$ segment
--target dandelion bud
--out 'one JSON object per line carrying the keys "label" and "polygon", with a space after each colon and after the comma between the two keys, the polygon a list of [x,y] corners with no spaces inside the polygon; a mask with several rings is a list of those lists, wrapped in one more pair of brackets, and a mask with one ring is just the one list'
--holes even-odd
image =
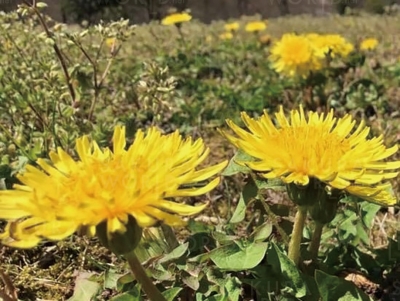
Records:
{"label": "dandelion bud", "polygon": [[117,255],[122,255],[127,254],[131,252],[136,248],[140,241],[142,236],[142,228],[138,226],[136,220],[131,216],[130,216],[126,225],[126,231],[122,233],[117,231],[113,232],[109,232],[108,226],[108,222],[104,221],[96,226],[96,234],[103,246],[107,248],[112,252]]}

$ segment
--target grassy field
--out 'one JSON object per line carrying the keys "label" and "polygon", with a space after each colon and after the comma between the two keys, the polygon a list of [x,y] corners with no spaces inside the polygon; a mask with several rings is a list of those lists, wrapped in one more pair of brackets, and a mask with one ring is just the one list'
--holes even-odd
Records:
{"label": "grassy field", "polygon": [[[0,152],[1,156],[0,173],[3,189],[10,189],[17,181],[16,174],[40,158],[48,158],[49,151],[61,147],[75,158],[75,140],[82,135],[90,135],[102,147],[110,146],[114,127],[119,124],[126,126],[128,144],[132,142],[138,129],[147,129],[154,124],[168,134],[178,129],[185,137],[202,138],[211,151],[205,164],[215,164],[232,158],[236,150],[216,129],[227,129],[225,118],[239,123],[242,110],[257,118],[265,110],[272,114],[282,105],[286,113],[302,104],[306,110],[327,112],[333,107],[336,116],[352,115],[358,122],[364,120],[372,130],[370,136],[384,135],[386,146],[398,145],[400,137],[400,16],[379,16],[371,15],[314,17],[310,16],[295,16],[268,20],[267,29],[253,34],[242,29],[248,21],[259,20],[258,16],[234,20],[241,26],[231,39],[223,39],[224,21],[206,25],[194,20],[182,24],[180,28],[158,24],[132,26],[123,21],[83,28],[55,23],[27,8],[23,17],[13,13],[0,15]],[[249,194],[249,175],[224,176],[218,187],[205,196],[185,200],[191,204],[209,199],[212,203],[204,212],[194,218],[187,227],[175,228],[175,236],[168,227],[145,229],[142,244],[138,248],[138,255],[161,290],[170,290],[169,300],[368,300],[396,300],[400,297],[398,267],[400,252],[397,236],[400,223],[397,209],[388,209],[357,200],[342,203],[335,219],[325,226],[319,254],[319,269],[332,277],[348,280],[349,286],[337,281],[338,288],[353,295],[347,299],[323,292],[333,290],[320,282],[318,290],[310,282],[310,267],[306,264],[299,269],[308,285],[307,290],[296,280],[299,272],[287,271],[281,252],[261,258],[258,264],[243,263],[242,267],[231,271],[216,256],[207,259],[204,254],[225,247],[229,241],[253,243],[256,232],[260,241],[276,245],[282,250],[286,249],[285,235],[289,235],[293,227],[294,206],[280,186],[273,192],[270,185],[263,193],[267,208],[256,202],[248,202],[247,209],[239,200]],[[96,238],[89,238],[79,233],[59,242],[45,242],[35,248],[24,250],[1,246],[0,255],[3,278],[12,282],[13,290],[6,280],[0,287],[18,293],[18,300],[142,300],[139,287],[131,276],[125,260],[103,247]],[[355,46],[354,53],[345,58],[332,61],[332,72],[312,83],[282,76],[274,70],[268,57],[273,46],[285,33],[339,34]],[[364,52],[358,49],[360,42],[367,38],[377,38],[377,48]],[[313,225],[311,220],[303,230],[305,247],[310,240]],[[236,260],[242,257],[255,258],[255,253],[241,245],[242,250],[248,250],[231,259]],[[394,195],[400,196],[398,177],[392,181]],[[188,250],[175,250],[183,242],[189,242]],[[267,258],[279,258],[280,266],[275,266]],[[244,213],[239,219],[237,207],[242,205]],[[175,292],[171,288],[183,288]],[[273,284],[266,289],[265,283]]]}

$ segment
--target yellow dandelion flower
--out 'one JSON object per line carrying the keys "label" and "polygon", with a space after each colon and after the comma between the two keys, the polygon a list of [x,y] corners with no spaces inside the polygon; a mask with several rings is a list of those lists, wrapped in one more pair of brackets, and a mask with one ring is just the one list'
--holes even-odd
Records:
{"label": "yellow dandelion flower", "polygon": [[190,14],[186,13],[174,13],[165,17],[161,22],[164,25],[176,25],[181,24],[181,23],[190,21],[192,18],[192,16]]}
{"label": "yellow dandelion flower", "polygon": [[328,39],[326,39],[324,35],[322,35],[314,33],[310,33],[304,35],[311,43],[314,48],[314,52],[315,51],[320,54],[320,55],[325,56],[331,51],[331,46]]}
{"label": "yellow dandelion flower", "polygon": [[338,56],[343,57],[347,57],[354,49],[354,45],[346,40],[345,38],[340,35],[336,34],[321,35],[315,34],[309,34],[305,36],[313,43],[313,44],[317,51],[322,51],[325,55],[328,54],[332,57]]}
{"label": "yellow dandelion flower", "polygon": [[378,45],[378,40],[374,38],[370,38],[363,40],[360,44],[360,50],[374,50]]}
{"label": "yellow dandelion flower", "polygon": [[316,52],[311,42],[306,37],[293,34],[284,34],[281,39],[272,46],[271,53],[269,58],[273,64],[273,68],[278,72],[290,77],[297,76],[306,77],[311,71],[320,70],[323,66],[324,55],[320,52]]}
{"label": "yellow dandelion flower", "polygon": [[259,32],[265,30],[267,28],[267,24],[266,21],[255,21],[247,23],[245,27],[245,31],[250,32]]}
{"label": "yellow dandelion flower", "polygon": [[39,167],[28,165],[25,172],[17,177],[23,184],[14,186],[13,190],[0,191],[0,218],[8,221],[5,232],[0,234],[0,238],[3,244],[23,248],[34,247],[44,239],[53,240],[62,240],[84,226],[94,235],[99,224],[107,223],[107,235],[125,232],[128,219],[134,218],[139,227],[153,226],[160,221],[172,226],[184,224],[181,217],[193,215],[202,211],[208,205],[192,206],[174,202],[170,198],[202,195],[216,187],[220,181],[218,177],[210,181],[206,181],[226,167],[227,161],[196,171],[196,167],[204,161],[209,153],[202,140],[183,139],[178,132],[163,136],[157,128],[152,128],[145,134],[139,130],[132,145],[126,150],[125,128],[117,126],[113,136],[113,151],[108,148],[100,149],[97,143],[89,140],[87,135],[77,139],[75,146],[80,160],[75,160],[60,148],[50,154],[51,163],[43,159],[38,159],[37,163]]}
{"label": "yellow dandelion flower", "polygon": [[330,45],[331,51],[334,57],[336,55],[343,57],[347,57],[354,49],[354,45],[346,40],[345,38],[339,35],[335,35],[331,34],[332,35],[326,35],[325,37],[326,41],[330,41],[326,43]]}
{"label": "yellow dandelion flower", "polygon": [[236,31],[238,30],[240,26],[238,22],[231,22],[233,23],[228,23],[224,25],[224,29],[227,31]]}
{"label": "yellow dandelion flower", "polygon": [[389,149],[384,146],[382,136],[367,139],[370,130],[363,121],[354,129],[356,123],[349,114],[341,118],[335,118],[332,110],[327,115],[310,112],[307,118],[302,107],[298,110],[291,111],[289,121],[285,116],[282,106],[280,111],[275,114],[278,126],[273,123],[265,110],[260,120],[254,120],[243,112],[241,117],[249,131],[244,130],[228,119],[227,123],[238,137],[221,132],[232,144],[258,160],[253,162],[248,161],[236,163],[245,165],[268,179],[279,178],[286,183],[292,183],[299,186],[306,186],[314,179],[324,183],[330,188],[341,190],[364,199],[384,205],[396,205],[396,198],[389,192],[391,185],[387,180],[397,177],[400,167],[400,161],[384,162],[384,160],[396,153],[398,149],[397,144]]}
{"label": "yellow dandelion flower", "polygon": [[220,40],[221,39],[224,40],[228,40],[233,39],[233,34],[230,32],[226,32],[219,35]]}

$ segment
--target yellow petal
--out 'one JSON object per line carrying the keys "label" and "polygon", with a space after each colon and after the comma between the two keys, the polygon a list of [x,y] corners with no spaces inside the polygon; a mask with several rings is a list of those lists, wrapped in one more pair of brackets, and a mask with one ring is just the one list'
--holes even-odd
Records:
{"label": "yellow petal", "polygon": [[190,179],[191,182],[195,182],[202,181],[208,179],[218,173],[226,167],[228,163],[228,161],[226,160],[216,165],[208,167],[198,171],[194,172]]}
{"label": "yellow petal", "polygon": [[117,126],[116,126],[114,131],[113,140],[113,151],[115,155],[117,155],[121,154],[122,151],[124,151],[126,144],[125,131],[125,127]]}
{"label": "yellow petal", "polygon": [[344,179],[337,177],[336,178],[328,183],[331,186],[337,189],[341,189],[340,190],[344,189],[350,185],[352,183]]}
{"label": "yellow petal", "polygon": [[130,214],[135,218],[138,225],[143,228],[146,227],[150,227],[156,224],[157,223],[157,219],[149,215],[141,210],[136,210]]}
{"label": "yellow petal", "polygon": [[194,206],[163,200],[158,202],[157,207],[159,208],[179,215],[186,216],[197,214],[204,210],[208,205],[208,203],[202,205]]}
{"label": "yellow petal", "polygon": [[[202,187],[198,188],[194,188],[182,189],[177,190],[172,194],[175,196],[182,196],[180,197],[189,196],[196,196],[204,194],[214,189],[220,183],[220,179],[221,178],[217,177],[206,185]],[[166,197],[170,197],[173,196],[169,193],[170,194],[166,194]]]}
{"label": "yellow petal", "polygon": [[77,226],[75,223],[71,222],[55,221],[54,221],[38,226],[36,229],[37,236],[40,236],[45,237],[50,240],[62,240],[73,234],[77,230]]}
{"label": "yellow petal", "polygon": [[111,233],[117,232],[122,233],[126,231],[126,226],[116,217],[112,218],[107,219],[107,234],[110,235],[111,235]]}
{"label": "yellow petal", "polygon": [[161,221],[170,226],[181,226],[185,225],[185,223],[182,219],[181,217],[167,213],[156,208],[151,207],[147,207],[145,210],[146,214],[147,214],[155,218],[160,221]]}
{"label": "yellow petal", "polygon": [[28,249],[36,247],[40,242],[42,240],[36,237],[24,238],[24,240],[14,240],[13,238],[9,237],[0,237],[1,243],[8,246],[15,248],[26,249]]}

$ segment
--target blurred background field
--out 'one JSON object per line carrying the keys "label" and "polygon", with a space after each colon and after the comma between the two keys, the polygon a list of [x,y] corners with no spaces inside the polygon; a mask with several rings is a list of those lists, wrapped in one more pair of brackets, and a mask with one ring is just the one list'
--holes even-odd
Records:
{"label": "blurred background field", "polygon": [[[124,20],[87,26],[59,24],[48,17],[22,11],[0,14],[0,157],[0,176],[3,186],[10,188],[16,181],[15,176],[26,164],[46,155],[49,150],[61,147],[74,155],[75,138],[87,133],[103,146],[109,146],[113,129],[116,124],[126,124],[128,137],[131,142],[137,129],[157,125],[167,133],[177,129],[185,135],[204,138],[211,151],[210,161],[218,162],[232,157],[234,150],[215,129],[224,126],[226,117],[238,122],[241,110],[258,117],[264,109],[273,114],[282,104],[286,110],[297,107],[301,103],[308,109],[325,111],[335,107],[338,117],[348,112],[359,120],[364,119],[376,135],[382,132],[388,145],[397,144],[400,138],[400,16],[396,13],[378,15],[359,11],[354,15],[329,15],[322,17],[306,15],[280,17],[266,20],[267,29],[257,32],[246,32],[245,25],[251,21],[266,21],[261,15],[203,23],[195,18],[179,27],[162,25],[156,21],[136,26]],[[21,300],[67,300],[84,277],[83,272],[101,275],[98,282],[104,284],[111,271],[116,274],[126,270],[123,262],[95,243],[89,247],[86,238],[75,237],[70,240],[27,251],[15,251],[1,246],[0,255],[6,271],[13,280]],[[268,58],[271,48],[286,33],[340,34],[356,47],[353,54],[336,61],[332,72],[319,79],[314,91],[297,79],[283,77],[274,71]],[[362,237],[357,231],[346,236],[350,244],[363,244],[368,248],[386,247],[396,236],[399,218],[397,211],[383,210],[369,220],[370,226]],[[243,177],[228,178],[208,197],[213,201],[208,213],[207,222],[211,224],[223,223],[231,218],[238,200],[238,193],[243,185]],[[392,277],[388,282],[371,293],[378,300],[391,300],[395,288]],[[368,37],[379,40],[376,48],[366,51],[359,50],[360,43]],[[105,284],[96,300],[108,300],[117,293]],[[239,29],[225,36],[224,24],[237,21]],[[285,199],[285,195],[270,197],[272,203]],[[396,272],[397,257],[391,262],[392,272]],[[399,196],[398,183],[394,183],[395,193]],[[186,234],[182,228],[180,235],[184,238]],[[341,262],[343,270],[349,266]],[[336,224],[331,229],[340,229]]]}

